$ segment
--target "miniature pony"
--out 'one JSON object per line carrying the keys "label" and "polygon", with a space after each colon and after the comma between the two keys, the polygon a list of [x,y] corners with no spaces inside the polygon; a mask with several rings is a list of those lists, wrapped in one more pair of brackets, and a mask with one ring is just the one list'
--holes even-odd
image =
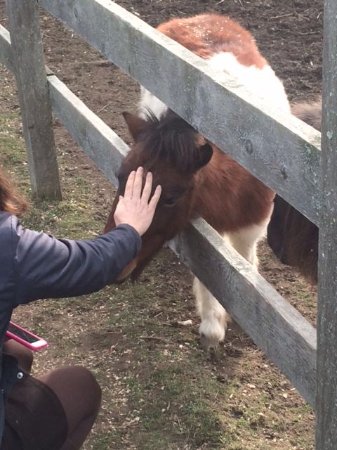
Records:
{"label": "miniature pony", "polygon": [[[311,222],[297,210],[277,195],[274,202],[274,209],[271,220],[268,226],[267,235],[268,243],[277,257],[285,264],[296,267],[303,276],[311,283],[317,284],[318,241],[319,231],[317,226]],[[321,99],[311,103],[297,103],[292,106],[292,113],[319,131],[321,130],[321,122],[322,110]]]}
{"label": "miniature pony", "polygon": [[[273,208],[274,192],[259,181],[229,156],[210,143],[187,123],[170,110],[148,91],[142,89],[138,115],[123,113],[134,142],[120,169],[118,190],[116,200],[124,191],[125,183],[129,173],[140,165],[153,173],[154,185],[162,184],[162,195],[152,225],[144,236],[141,252],[120,276],[121,280],[131,274],[136,277],[164,244],[187,226],[191,219],[201,216],[214,228],[244,257],[257,269],[258,263],[256,249],[258,241],[264,236]],[[160,25],[158,30],[175,40],[207,61],[210,67],[219,73],[229,73],[235,76],[254,93],[286,111],[290,109],[284,87],[258,49],[254,39],[250,33],[228,17],[214,14],[203,14],[194,17],[174,19]],[[227,312],[199,280],[195,278],[194,287],[197,308],[201,318],[199,331],[202,343],[207,350],[216,349],[219,343],[224,340],[228,317]],[[117,200],[115,201],[105,229],[109,230],[115,226],[113,216]]]}

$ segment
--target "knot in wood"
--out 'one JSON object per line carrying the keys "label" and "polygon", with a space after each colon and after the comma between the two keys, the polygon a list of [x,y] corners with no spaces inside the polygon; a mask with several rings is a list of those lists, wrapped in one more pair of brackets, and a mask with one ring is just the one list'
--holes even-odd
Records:
{"label": "knot in wood", "polygon": [[245,139],[244,142],[245,149],[248,154],[251,155],[253,152],[253,146],[252,142],[248,139]]}
{"label": "knot in wood", "polygon": [[288,177],[288,175],[285,167],[282,167],[280,171],[283,178],[285,181]]}

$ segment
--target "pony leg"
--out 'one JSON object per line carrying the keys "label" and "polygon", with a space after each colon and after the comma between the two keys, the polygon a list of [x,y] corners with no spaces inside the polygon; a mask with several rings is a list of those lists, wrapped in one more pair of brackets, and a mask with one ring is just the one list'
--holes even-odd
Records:
{"label": "pony leg", "polygon": [[[199,330],[201,342],[204,348],[208,351],[211,349],[216,350],[220,342],[224,341],[227,325],[230,320],[230,316],[219,302],[197,278],[194,278],[193,289],[195,295],[197,311],[201,319]],[[269,215],[268,218],[258,225],[253,225],[225,235],[222,238],[229,243],[246,259],[258,270],[257,243],[265,236],[270,217]]]}
{"label": "pony leg", "polygon": [[[199,330],[201,342],[204,348],[208,351],[211,349],[216,350],[220,342],[224,341],[227,325],[230,320],[230,316],[219,302],[199,280],[195,277],[193,285],[193,290],[195,295],[197,311],[201,319]],[[223,236],[224,240],[228,242],[246,259],[257,269],[258,268],[257,245],[260,239],[264,237],[266,233],[267,226],[269,222],[269,217],[259,225],[254,225]]]}
{"label": "pony leg", "polygon": [[218,301],[200,281],[200,280],[194,277],[193,287],[194,295],[195,293],[197,311],[201,319],[201,322],[199,328],[200,339],[203,347],[206,351],[215,350],[218,348],[219,343],[223,341],[225,337],[225,332],[227,327],[227,323],[230,318],[226,311]]}

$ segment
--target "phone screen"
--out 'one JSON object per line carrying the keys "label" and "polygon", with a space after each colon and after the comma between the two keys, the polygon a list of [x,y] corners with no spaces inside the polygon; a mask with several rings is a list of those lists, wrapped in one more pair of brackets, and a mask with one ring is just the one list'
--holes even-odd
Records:
{"label": "phone screen", "polygon": [[9,331],[17,336],[30,343],[33,343],[39,340],[39,339],[26,332],[25,331],[18,328],[14,325],[11,322],[8,327],[8,331]]}

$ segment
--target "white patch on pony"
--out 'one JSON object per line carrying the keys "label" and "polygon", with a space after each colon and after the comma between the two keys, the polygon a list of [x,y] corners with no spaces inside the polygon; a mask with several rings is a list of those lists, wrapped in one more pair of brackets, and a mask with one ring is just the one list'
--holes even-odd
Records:
{"label": "white patch on pony", "polygon": [[231,52],[221,52],[212,56],[208,61],[209,66],[219,73],[226,73],[235,76],[240,82],[240,83],[257,96],[265,100],[275,107],[275,106],[287,112],[290,112],[290,108],[288,99],[282,82],[276,75],[274,71],[269,65],[265,65],[262,69],[260,69],[254,65],[250,66],[243,66]]}
{"label": "white patch on pony", "polygon": [[258,268],[257,245],[261,239],[266,236],[267,228],[271,215],[273,208],[273,203],[271,206],[270,214],[266,220],[260,224],[247,227],[234,232],[229,233],[223,238],[231,244],[234,249],[257,269]]}
{"label": "white patch on pony", "polygon": [[[214,55],[207,60],[210,67],[219,74],[226,73],[234,76],[238,79],[240,83],[257,96],[262,98],[272,106],[277,107],[286,112],[290,112],[290,108],[287,96],[283,84],[269,65],[265,65],[261,70],[255,66],[245,66],[238,62],[237,58],[230,52],[221,52]],[[141,87],[141,97],[139,105],[139,116],[146,119],[149,110],[159,119],[168,109],[166,105],[143,87]]]}
{"label": "white patch on pony", "polygon": [[138,106],[139,114],[140,117],[146,120],[148,116],[148,111],[155,115],[159,119],[169,109],[164,103],[143,87],[141,85],[141,97],[140,102]]}

